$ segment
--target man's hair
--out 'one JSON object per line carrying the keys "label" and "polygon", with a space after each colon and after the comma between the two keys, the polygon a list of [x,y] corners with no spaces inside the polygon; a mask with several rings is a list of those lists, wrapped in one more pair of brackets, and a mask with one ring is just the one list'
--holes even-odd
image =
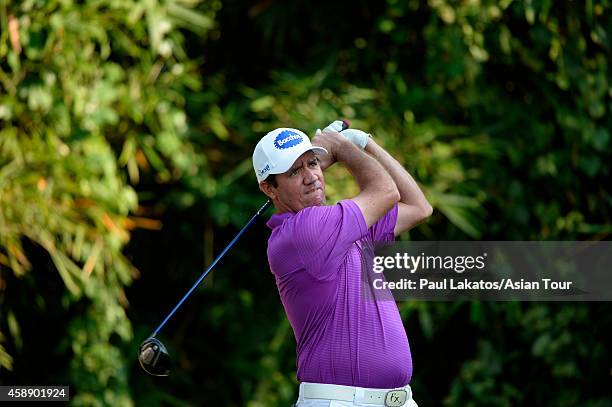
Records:
{"label": "man's hair", "polygon": [[271,174],[264,180],[267,182],[272,185],[272,186],[276,188],[278,185],[277,186],[276,174]]}

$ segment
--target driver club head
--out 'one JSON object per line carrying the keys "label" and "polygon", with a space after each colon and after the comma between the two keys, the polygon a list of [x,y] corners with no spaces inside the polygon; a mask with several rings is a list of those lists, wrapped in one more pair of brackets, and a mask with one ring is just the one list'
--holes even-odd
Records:
{"label": "driver club head", "polygon": [[138,356],[139,363],[144,370],[151,375],[158,376],[168,376],[170,372],[171,361],[167,350],[163,344],[156,337],[150,337],[143,342],[140,346]]}

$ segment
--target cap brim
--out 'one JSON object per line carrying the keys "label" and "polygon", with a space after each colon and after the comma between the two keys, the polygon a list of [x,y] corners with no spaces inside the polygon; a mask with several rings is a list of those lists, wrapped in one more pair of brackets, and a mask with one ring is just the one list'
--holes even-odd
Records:
{"label": "cap brim", "polygon": [[278,167],[273,169],[269,174],[281,174],[289,170],[300,156],[309,151],[313,151],[316,154],[328,154],[328,152],[325,148],[317,146],[310,146],[296,153],[296,158],[290,163],[285,167]]}
{"label": "cap brim", "polygon": [[328,154],[328,152],[325,148],[316,146],[313,146],[309,149],[311,150],[317,154]]}

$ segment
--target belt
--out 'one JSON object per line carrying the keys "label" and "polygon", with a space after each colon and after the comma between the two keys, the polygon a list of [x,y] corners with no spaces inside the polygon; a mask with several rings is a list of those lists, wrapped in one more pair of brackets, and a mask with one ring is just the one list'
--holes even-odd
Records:
{"label": "belt", "polygon": [[313,383],[309,383],[303,382],[300,387],[300,392],[304,399],[321,399],[353,402],[391,407],[399,407],[404,405],[413,396],[409,384],[404,387],[396,389],[373,389],[358,387],[340,385]]}

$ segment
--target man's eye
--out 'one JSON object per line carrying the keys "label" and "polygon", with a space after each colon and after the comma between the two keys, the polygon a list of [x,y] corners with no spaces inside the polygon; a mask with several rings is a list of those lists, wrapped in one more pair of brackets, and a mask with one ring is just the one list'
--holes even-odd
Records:
{"label": "man's eye", "polygon": [[315,161],[310,162],[310,166],[312,167],[316,167],[318,165],[318,161],[315,160]]}

